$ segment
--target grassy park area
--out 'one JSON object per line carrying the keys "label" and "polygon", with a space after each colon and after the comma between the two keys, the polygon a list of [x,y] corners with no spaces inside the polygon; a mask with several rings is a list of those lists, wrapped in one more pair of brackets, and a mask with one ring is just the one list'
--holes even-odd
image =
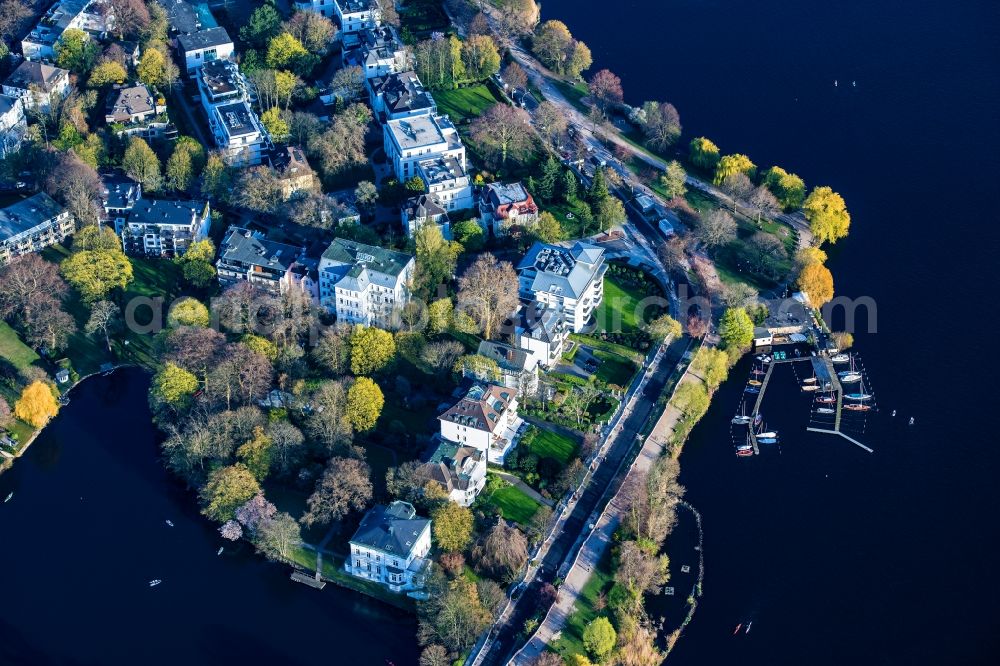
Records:
{"label": "grassy park area", "polygon": [[464,124],[479,116],[499,101],[490,88],[484,84],[477,85],[448,90],[435,91],[433,96],[440,112],[449,116],[452,121],[457,124]]}
{"label": "grassy park area", "polygon": [[614,577],[611,568],[611,550],[607,549],[604,555],[588,579],[576,601],[573,612],[569,617],[559,638],[551,643],[550,648],[565,657],[575,654],[587,654],[583,643],[583,632],[588,624],[602,614],[602,611],[606,604],[606,598],[603,605],[599,599],[606,596],[612,585]]}

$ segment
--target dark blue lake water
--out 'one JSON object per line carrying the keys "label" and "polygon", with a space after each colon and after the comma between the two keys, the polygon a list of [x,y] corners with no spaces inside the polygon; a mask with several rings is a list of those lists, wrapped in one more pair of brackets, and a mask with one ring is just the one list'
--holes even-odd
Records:
{"label": "dark blue lake water", "polygon": [[[289,581],[289,567],[267,563],[248,548],[227,543],[222,557],[215,554],[223,542],[211,524],[199,515],[193,495],[167,474],[159,458],[157,439],[146,404],[147,376],[139,371],[119,371],[109,378],[92,378],[73,391],[72,401],[12,469],[0,476],[0,497],[15,492],[10,502],[0,505],[0,662],[3,666],[86,665],[359,664],[416,663],[415,618],[335,585],[319,591]],[[164,581],[153,589],[147,585],[152,578]]]}
{"label": "dark blue lake water", "polygon": [[[622,77],[627,101],[668,100],[678,106],[686,138],[705,134],[725,152],[745,152],[762,168],[775,163],[800,174],[811,184],[828,184],[844,195],[853,216],[851,236],[829,253],[838,294],[876,299],[878,332],[856,334],[857,347],[872,378],[880,409],[862,439],[876,450],[872,456],[845,441],[804,433],[803,403],[790,378],[768,390],[768,424],[784,433],[782,456],[745,462],[732,456],[729,419],[737,407],[748,365],[739,366],[684,450],[682,480],[705,517],[706,591],[697,615],[669,661],[679,664],[999,663],[1000,615],[995,599],[1000,583],[995,554],[999,546],[1000,462],[990,389],[997,369],[993,353],[995,267],[998,241],[995,193],[1000,177],[1000,66],[1000,5],[990,1],[854,0],[835,2],[788,0],[631,0],[612,5],[592,0],[544,0],[544,18],[560,18],[594,51],[595,69],[607,67]],[[730,637],[735,626],[753,619],[753,630],[739,639]],[[898,421],[915,415],[913,429]]]}

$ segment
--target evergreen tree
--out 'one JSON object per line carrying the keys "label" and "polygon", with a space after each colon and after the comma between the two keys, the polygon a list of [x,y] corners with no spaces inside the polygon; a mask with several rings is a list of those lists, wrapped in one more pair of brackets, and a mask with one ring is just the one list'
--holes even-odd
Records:
{"label": "evergreen tree", "polygon": [[605,199],[610,195],[608,187],[605,178],[603,168],[598,168],[595,172],[587,197],[589,202],[592,206],[596,207]]}
{"label": "evergreen tree", "polygon": [[560,173],[560,165],[551,154],[542,166],[542,170],[540,178],[535,187],[537,191],[532,192],[544,201],[549,202],[553,200],[556,192],[556,188]]}
{"label": "evergreen tree", "polygon": [[571,170],[568,169],[563,173],[560,185],[562,198],[565,203],[570,203],[577,198],[578,188],[578,182],[576,176]]}

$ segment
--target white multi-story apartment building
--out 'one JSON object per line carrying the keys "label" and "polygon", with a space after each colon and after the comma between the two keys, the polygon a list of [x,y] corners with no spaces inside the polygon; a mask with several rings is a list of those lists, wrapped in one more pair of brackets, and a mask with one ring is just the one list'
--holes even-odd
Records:
{"label": "white multi-story apartment building", "polygon": [[518,404],[516,392],[506,386],[474,384],[460,401],[439,416],[441,436],[446,440],[476,448],[486,453],[490,463],[502,464],[506,455],[514,446],[523,421],[517,414]]}
{"label": "white multi-story apartment building", "polygon": [[402,310],[410,298],[410,286],[415,268],[415,258],[410,255],[337,237],[323,254],[319,266],[320,292],[320,304],[336,315],[338,322],[386,328],[393,327],[395,314]]}
{"label": "white multi-story apartment building", "polygon": [[422,115],[413,117],[387,121],[383,127],[385,153],[392,164],[395,175],[402,182],[408,180],[417,174],[417,163],[436,157],[450,157],[455,159],[464,171],[466,167],[466,152],[457,130],[447,117],[436,115]]}
{"label": "white multi-story apartment building", "polygon": [[531,247],[517,268],[519,276],[519,293],[521,298],[527,301],[534,301],[553,308],[561,313],[572,332],[581,332],[603,299],[603,280],[606,269],[603,249],[594,245],[578,241],[568,247],[537,242]]}
{"label": "white multi-story apartment building", "polygon": [[114,16],[105,0],[61,0],[50,7],[40,19],[34,28],[21,41],[22,53],[27,60],[54,60],[56,56],[54,47],[65,31],[70,28],[78,29],[99,40],[106,39],[108,31],[114,26]]}
{"label": "white multi-story apartment building", "polygon": [[142,198],[135,202],[127,216],[127,220],[118,231],[122,239],[124,252],[137,256],[170,257],[181,256],[192,243],[207,237],[211,223],[210,204],[206,201],[173,201]]}
{"label": "white multi-story apartment building", "polygon": [[341,32],[349,34],[359,32],[366,29],[379,27],[381,20],[381,14],[377,0],[332,0],[334,13],[340,26]]}
{"label": "white multi-story apartment building", "polygon": [[435,157],[417,163],[417,175],[423,180],[426,192],[436,199],[439,204],[448,211],[452,211],[473,208],[474,204],[473,190],[470,179],[462,163],[454,157]]}
{"label": "white multi-story apartment building", "polygon": [[23,105],[20,98],[7,95],[0,93],[0,158],[4,158],[18,151],[21,145],[27,126]]}
{"label": "white multi-story apartment building", "polygon": [[182,34],[177,37],[177,49],[185,64],[185,70],[189,76],[194,75],[205,63],[220,60],[232,59],[234,51],[234,45],[224,27],[214,27],[187,34]]}
{"label": "white multi-story apartment building", "polygon": [[246,81],[235,62],[227,60],[215,60],[200,67],[198,78],[199,95],[217,146],[224,151],[230,163],[237,166],[248,166],[260,164],[265,161],[272,147],[271,137],[250,105]]}
{"label": "white multi-story apartment building", "polygon": [[75,220],[67,211],[48,195],[44,193],[39,193],[0,209],[0,266],[16,257],[39,251],[51,245],[61,242],[75,230]]}
{"label": "white multi-story apartment building", "polygon": [[530,354],[537,360],[538,364],[546,368],[554,367],[559,361],[564,351],[564,346],[570,332],[561,312],[540,302],[534,302],[520,308],[512,319],[514,327],[514,338],[516,346]]}
{"label": "white multi-story apartment building", "polygon": [[438,483],[446,492],[449,500],[465,507],[471,506],[485,485],[487,466],[485,453],[475,447],[465,446],[452,442],[442,441],[426,463],[419,468],[419,474],[425,479]]}
{"label": "white multi-story apartment building", "polygon": [[396,501],[388,505],[377,505],[367,512],[349,543],[349,555],[345,560],[345,572],[353,576],[381,584],[395,592],[418,590],[423,587],[423,576],[431,546],[431,520],[418,517],[415,508],[409,503]]}
{"label": "white multi-story apartment building", "polygon": [[421,115],[431,115],[436,113],[437,108],[432,96],[424,87],[414,71],[403,72],[373,77],[366,80],[370,103],[377,119],[382,123],[391,120]]}
{"label": "white multi-story apartment building", "polygon": [[25,111],[33,109],[37,106],[41,109],[48,110],[53,103],[67,96],[70,90],[69,71],[42,63],[26,60],[19,65],[7,78],[3,83],[3,94],[13,97],[20,98]]}

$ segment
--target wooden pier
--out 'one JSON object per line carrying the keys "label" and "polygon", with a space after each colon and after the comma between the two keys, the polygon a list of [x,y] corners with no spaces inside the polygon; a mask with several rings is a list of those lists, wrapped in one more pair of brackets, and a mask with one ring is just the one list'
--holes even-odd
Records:
{"label": "wooden pier", "polygon": [[292,572],[290,577],[292,581],[298,582],[317,589],[323,589],[327,583],[316,576],[312,576],[298,570]]}
{"label": "wooden pier", "polygon": [[[836,405],[833,429],[806,427],[807,431],[841,436],[869,453],[874,453],[872,449],[842,432],[840,428],[843,405],[843,388],[832,361],[826,356],[807,356],[776,360],[772,359],[768,366],[753,408],[752,417],[756,418],[758,414],[770,379],[775,365],[779,364],[806,361],[810,361],[821,388],[829,383],[836,395]],[[750,439],[755,455],[760,453],[756,435],[753,431],[751,420]]]}

